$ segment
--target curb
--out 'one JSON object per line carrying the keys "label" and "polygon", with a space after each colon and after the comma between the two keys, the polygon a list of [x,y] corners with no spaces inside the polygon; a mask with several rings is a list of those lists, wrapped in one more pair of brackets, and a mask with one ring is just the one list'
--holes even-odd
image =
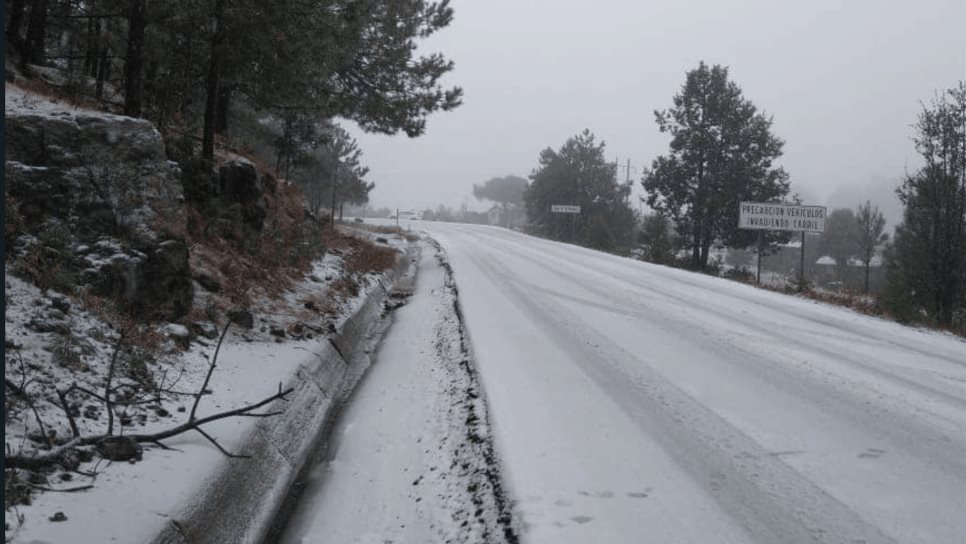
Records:
{"label": "curb", "polygon": [[390,289],[403,288],[414,280],[416,266],[411,251],[407,250],[400,255],[386,277],[393,287],[388,289],[381,281],[369,289],[364,302],[343,324],[338,333],[319,342],[310,355],[304,358],[285,386],[293,389],[288,401],[276,401],[266,409],[283,411],[282,415],[258,421],[238,447],[251,455],[251,459],[227,459],[200,485],[198,494],[168,521],[158,535],[149,541],[153,544],[250,543],[262,542],[267,538],[293,486],[312,468],[315,455],[325,438],[326,427],[340,401],[354,389],[358,377],[371,362],[370,354],[388,326],[384,304],[391,295]]}

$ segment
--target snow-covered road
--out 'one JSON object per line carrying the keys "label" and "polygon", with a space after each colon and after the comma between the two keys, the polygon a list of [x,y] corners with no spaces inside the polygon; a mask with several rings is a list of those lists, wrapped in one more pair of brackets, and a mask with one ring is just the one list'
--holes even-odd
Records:
{"label": "snow-covered road", "polygon": [[475,360],[487,395],[496,443],[525,542],[722,542],[963,543],[966,536],[966,343],[949,335],[921,331],[840,309],[731,282],[612,256],[490,227],[412,222],[441,243],[452,266]]}
{"label": "snow-covered road", "polygon": [[280,542],[289,544],[344,543],[428,543],[433,542],[486,543],[500,541],[513,534],[494,457],[485,408],[480,397],[478,379],[465,351],[462,327],[456,313],[455,297],[447,270],[439,263],[434,248],[425,243],[420,255],[416,285],[409,302],[394,312],[393,325],[377,351],[376,362],[368,371],[333,429],[328,455],[314,471]]}

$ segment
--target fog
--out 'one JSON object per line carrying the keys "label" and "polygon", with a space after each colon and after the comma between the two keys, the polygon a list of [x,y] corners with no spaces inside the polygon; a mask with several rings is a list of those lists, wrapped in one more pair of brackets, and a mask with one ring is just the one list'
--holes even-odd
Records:
{"label": "fog", "polygon": [[415,139],[366,134],[354,129],[377,187],[370,196],[372,205],[421,209],[441,203],[484,208],[471,194],[472,185],[494,176],[531,174],[541,149],[560,146],[569,137],[587,127],[607,143],[609,159],[632,164],[631,178],[640,179],[641,166],[667,150],[668,136],[657,131],[652,110],[669,108],[688,71],[701,61],[730,66],[730,76],[759,108],[774,116],[773,132],[786,141],[783,163],[805,203],[850,207],[867,198],[879,204],[893,224],[902,212],[893,191],[905,172],[918,166],[911,129],[922,102],[966,75],[966,2],[959,0],[884,1],[874,0],[789,2],[784,0],[672,1],[456,0],[454,24],[422,45],[423,51],[439,51],[455,61],[456,68],[444,81],[465,88],[464,104],[455,111],[431,115],[425,136]]}

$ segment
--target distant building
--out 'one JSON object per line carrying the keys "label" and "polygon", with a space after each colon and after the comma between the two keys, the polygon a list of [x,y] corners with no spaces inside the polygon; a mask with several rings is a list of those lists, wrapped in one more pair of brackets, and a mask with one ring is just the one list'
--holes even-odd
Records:
{"label": "distant building", "polygon": [[[865,271],[865,261],[853,257],[849,259],[842,279],[838,279],[837,274],[837,260],[829,255],[824,255],[815,260],[814,273],[814,280],[816,285],[820,285],[839,288],[846,287],[855,290],[861,290],[864,285]],[[869,262],[869,270],[870,290],[877,291],[885,282],[885,272],[881,256],[875,254]]]}
{"label": "distant building", "polygon": [[523,228],[526,222],[526,218],[524,210],[517,206],[511,204],[505,208],[499,205],[492,206],[486,213],[487,219],[487,224],[495,226],[500,226],[513,229],[519,229]]}

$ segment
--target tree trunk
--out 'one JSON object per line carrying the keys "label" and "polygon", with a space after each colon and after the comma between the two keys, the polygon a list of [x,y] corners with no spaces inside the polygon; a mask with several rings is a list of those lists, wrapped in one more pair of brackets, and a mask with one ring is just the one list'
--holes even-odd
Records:
{"label": "tree trunk", "polygon": [[99,57],[96,83],[95,88],[95,98],[98,100],[102,100],[104,84],[109,74],[109,70],[110,66],[108,56],[108,47],[106,42],[102,43]]}
{"label": "tree trunk", "polygon": [[220,68],[222,52],[221,47],[225,37],[224,22],[224,16],[225,0],[216,0],[213,16],[215,29],[211,39],[209,69],[206,84],[206,103],[205,107],[202,149],[202,157],[209,160],[213,160],[214,148],[215,123],[217,100],[219,88]]}
{"label": "tree trunk", "polygon": [[335,220],[336,194],[337,185],[338,181],[338,172],[339,166],[337,161],[334,170],[332,180],[331,200],[330,217],[330,221],[334,226]]}
{"label": "tree trunk", "polygon": [[24,71],[28,71],[28,63],[41,64],[45,58],[45,46],[47,15],[47,0],[33,0],[31,7],[26,36],[21,57],[21,66]]}
{"label": "tree trunk", "polygon": [[139,117],[141,114],[143,94],[143,73],[144,57],[143,52],[146,22],[146,0],[130,0],[128,16],[128,36],[125,66],[125,95],[124,114],[133,117]]}
{"label": "tree trunk", "polygon": [[23,40],[20,35],[20,31],[23,21],[26,5],[26,0],[13,0],[10,4],[10,13],[6,31],[6,40],[18,54],[22,54]]}
{"label": "tree trunk", "polygon": [[232,95],[232,89],[228,85],[219,90],[216,111],[216,119],[215,130],[216,134],[227,134],[229,127],[228,121],[230,108],[230,103]]}
{"label": "tree trunk", "polygon": [[85,76],[96,77],[97,71],[97,63],[99,48],[99,43],[100,21],[95,18],[89,18],[87,32],[87,46],[85,54],[84,72]]}

